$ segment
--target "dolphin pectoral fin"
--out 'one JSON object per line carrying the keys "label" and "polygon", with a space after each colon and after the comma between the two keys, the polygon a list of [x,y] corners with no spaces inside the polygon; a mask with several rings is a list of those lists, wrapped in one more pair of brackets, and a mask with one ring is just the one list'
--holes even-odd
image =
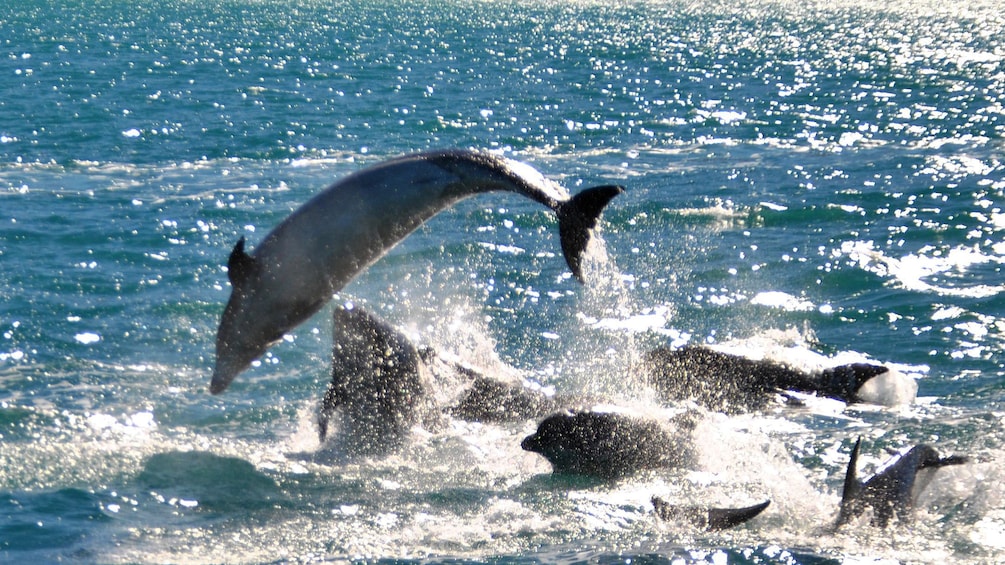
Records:
{"label": "dolphin pectoral fin", "polygon": [[595,226],[604,207],[616,196],[624,192],[624,188],[616,185],[606,185],[587,189],[577,194],[567,201],[560,205],[557,211],[561,244],[562,250],[567,263],[577,280],[585,282],[581,271],[582,261],[582,255],[586,248],[591,236],[590,232]]}
{"label": "dolphin pectoral fin", "polygon": [[770,500],[751,506],[739,508],[708,508],[672,505],[658,497],[654,496],[651,500],[657,515],[664,520],[684,521],[696,527],[710,531],[719,530],[733,527],[748,521],[758,515],[769,506]]}
{"label": "dolphin pectoral fin", "polygon": [[257,267],[254,258],[247,254],[245,250],[245,239],[243,235],[235,245],[228,259],[228,277],[233,287],[237,287],[250,277]]}

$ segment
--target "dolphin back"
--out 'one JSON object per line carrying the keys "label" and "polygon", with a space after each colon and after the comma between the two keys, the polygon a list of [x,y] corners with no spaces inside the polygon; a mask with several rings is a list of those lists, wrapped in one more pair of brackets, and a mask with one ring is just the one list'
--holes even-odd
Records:
{"label": "dolphin back", "polygon": [[566,261],[576,279],[583,283],[582,264],[583,255],[591,237],[591,231],[595,228],[600,215],[605,206],[616,196],[624,192],[622,187],[614,185],[605,185],[587,189],[575,195],[570,199],[560,204],[557,210],[561,247]]}

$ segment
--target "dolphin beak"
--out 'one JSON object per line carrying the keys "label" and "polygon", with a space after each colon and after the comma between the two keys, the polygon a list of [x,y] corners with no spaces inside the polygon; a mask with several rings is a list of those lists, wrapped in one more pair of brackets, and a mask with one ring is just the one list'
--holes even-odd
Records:
{"label": "dolphin beak", "polygon": [[523,439],[521,443],[521,448],[526,451],[535,452],[539,452],[539,442],[536,435],[530,435]]}
{"label": "dolphin beak", "polygon": [[224,391],[237,374],[232,373],[226,374],[222,373],[218,370],[215,370],[210,385],[209,390],[211,394],[218,394]]}
{"label": "dolphin beak", "polygon": [[237,364],[227,355],[222,356],[218,355],[216,364],[209,389],[210,393],[215,395],[220,393],[227,389],[230,384],[240,372],[247,368],[250,363]]}

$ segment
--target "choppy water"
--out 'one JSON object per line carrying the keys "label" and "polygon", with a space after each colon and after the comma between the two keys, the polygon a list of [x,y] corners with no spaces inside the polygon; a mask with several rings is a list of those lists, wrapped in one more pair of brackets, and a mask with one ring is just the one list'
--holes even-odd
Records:
{"label": "choppy water", "polygon": [[[670,563],[993,562],[1005,560],[1005,504],[1002,484],[1005,321],[1005,15],[995,1],[797,2],[491,2],[435,0],[338,3],[295,1],[44,2],[16,0],[0,16],[0,557],[10,562],[210,562],[407,561],[516,563],[633,562]],[[603,236],[619,277],[583,288],[567,276],[548,211],[508,195],[471,199],[435,219],[350,285],[338,299],[360,302],[432,344],[483,363],[505,362],[547,386],[643,404],[647,396],[624,367],[639,351],[660,343],[708,342],[810,368],[863,358],[886,363],[918,379],[919,402],[899,410],[811,401],[809,408],[709,420],[699,467],[601,486],[550,477],[544,461],[518,447],[535,423],[500,427],[458,423],[419,432],[407,451],[386,459],[345,464],[317,461],[312,413],[324,389],[330,344],[327,309],[302,326],[220,397],[207,394],[216,326],[229,292],[223,263],[240,234],[253,244],[310,195],[342,175],[401,153],[440,147],[488,148],[528,162],[572,189],[616,181],[629,189],[606,211]],[[865,436],[864,468],[872,469],[895,450],[921,442],[974,457],[970,465],[942,470],[920,499],[915,525],[831,531],[851,443]],[[652,517],[652,495],[718,505],[773,501],[764,515],[743,527],[714,535],[681,530]]]}

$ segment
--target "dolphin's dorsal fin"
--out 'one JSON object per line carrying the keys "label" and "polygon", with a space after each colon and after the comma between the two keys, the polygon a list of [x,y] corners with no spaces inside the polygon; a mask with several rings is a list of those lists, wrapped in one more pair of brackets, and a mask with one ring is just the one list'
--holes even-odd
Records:
{"label": "dolphin's dorsal fin", "polygon": [[245,252],[245,239],[243,235],[235,245],[229,257],[227,265],[228,269],[228,277],[233,287],[237,287],[241,286],[243,282],[250,277],[256,268],[255,259]]}
{"label": "dolphin's dorsal fin", "polygon": [[854,517],[856,500],[862,487],[858,481],[857,476],[857,460],[859,455],[861,440],[860,436],[856,442],[850,457],[849,465],[845,477],[839,513],[836,526],[840,526]]}

